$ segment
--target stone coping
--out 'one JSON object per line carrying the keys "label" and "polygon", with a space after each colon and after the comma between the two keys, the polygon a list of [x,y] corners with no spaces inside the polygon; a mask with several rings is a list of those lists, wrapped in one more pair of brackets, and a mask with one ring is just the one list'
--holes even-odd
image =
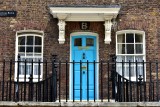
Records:
{"label": "stone coping", "polygon": [[77,107],[82,106],[82,107],[86,106],[91,107],[91,106],[102,107],[100,106],[106,107],[104,106],[109,107],[160,107],[160,102],[14,102],[4,101],[0,101],[0,107],[56,107],[56,106],[58,107],[63,106],[74,107],[79,106]]}

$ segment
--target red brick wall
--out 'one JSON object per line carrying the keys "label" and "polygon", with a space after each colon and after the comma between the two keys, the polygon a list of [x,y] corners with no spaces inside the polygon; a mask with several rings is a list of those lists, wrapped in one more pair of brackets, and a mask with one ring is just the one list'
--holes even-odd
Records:
{"label": "red brick wall", "polygon": [[[50,59],[52,54],[58,54],[58,58],[61,60],[69,60],[70,48],[70,33],[77,31],[81,31],[78,22],[67,22],[66,29],[66,40],[64,44],[60,45],[58,42],[58,28],[57,24],[58,20],[53,18],[49,12],[48,5],[108,5],[112,4],[121,5],[121,9],[117,19],[117,31],[121,30],[126,30],[130,29],[135,30],[141,30],[145,32],[146,36],[146,57],[147,61],[152,60],[160,60],[160,25],[160,11],[159,7],[160,3],[159,0],[0,0],[0,10],[13,10],[17,11],[17,17],[13,18],[14,17],[0,17],[0,60],[4,59],[14,59],[15,55],[15,47],[16,31],[27,29],[38,30],[44,31],[44,59]],[[99,34],[99,59],[103,59],[107,60],[110,54],[115,54],[115,33],[116,31],[112,31],[112,40],[110,45],[104,43],[104,27],[103,22],[91,22],[90,25],[89,31],[95,32]]]}
{"label": "red brick wall", "polygon": [[[17,17],[13,18],[5,17],[0,17],[1,26],[0,31],[0,60],[5,59],[14,59],[15,55],[15,37],[16,31],[27,29],[38,30],[44,31],[44,59],[50,58],[52,54],[58,54],[59,59],[69,59],[69,48],[70,50],[69,43],[70,45],[69,37],[70,33],[76,31],[80,30],[78,22],[75,23],[67,22],[66,29],[66,40],[65,44],[61,45],[58,42],[58,32],[57,19],[53,18],[48,9],[48,5],[105,5],[116,4],[121,5],[121,9],[117,19],[118,22],[117,31],[122,30],[129,30],[127,29],[140,30],[145,31],[146,37],[146,57],[147,61],[156,59],[160,60],[159,41],[159,29],[160,21],[159,6],[160,2],[157,0],[148,1],[150,0],[2,0],[0,3],[0,10],[13,10],[17,11]],[[92,22],[89,30],[98,33],[100,37],[99,40],[99,49],[100,59],[108,59],[108,54],[115,54],[115,31],[112,31],[112,41],[110,45],[104,44],[104,29],[103,22]]]}
{"label": "red brick wall", "polygon": [[[147,60],[159,59],[160,53],[158,50],[159,46],[158,40],[159,36],[159,20],[160,18],[158,5],[160,4],[158,0],[147,1],[145,0],[2,0],[0,3],[0,10],[13,10],[17,11],[17,17],[13,18],[5,17],[0,17],[1,26],[0,33],[1,38],[0,43],[0,59],[7,58],[14,58],[15,50],[15,37],[16,31],[27,29],[40,30],[44,31],[45,35],[44,36],[44,58],[50,58],[52,54],[58,54],[63,59],[69,58],[69,37],[70,33],[75,30],[79,30],[77,23],[68,22],[66,28],[66,41],[64,45],[59,45],[58,40],[58,32],[57,19],[53,19],[52,14],[51,16],[48,9],[48,5],[101,5],[105,5],[116,4],[121,5],[121,9],[118,18],[118,26],[117,30],[125,30],[129,29],[145,31],[146,35],[146,54]],[[103,43],[104,37],[104,27],[102,22],[94,22],[96,23],[91,23],[90,30],[99,34],[100,38],[99,40],[100,44],[100,59],[103,58],[107,59],[108,54],[115,53],[115,32],[112,33],[112,40],[111,45],[107,45]],[[76,28],[74,26],[75,24]]]}

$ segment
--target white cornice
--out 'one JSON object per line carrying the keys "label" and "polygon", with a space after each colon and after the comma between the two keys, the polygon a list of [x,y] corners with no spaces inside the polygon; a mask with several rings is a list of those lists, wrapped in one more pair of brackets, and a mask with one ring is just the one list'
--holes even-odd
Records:
{"label": "white cornice", "polygon": [[[50,11],[50,12],[53,16],[54,18],[58,18],[59,20],[59,16],[66,16],[64,17],[65,21],[103,21],[107,18],[113,18],[117,16],[119,12],[120,8],[121,7],[117,8],[97,8],[93,7],[89,8],[85,7],[84,8],[80,7],[76,8],[78,7],[49,7]],[[82,18],[79,18],[80,17]]]}
{"label": "white cornice", "polygon": [[53,6],[49,6],[50,13],[52,14],[54,18],[58,18],[59,22],[58,24],[59,28],[59,38],[58,40],[60,44],[63,44],[65,41],[65,22],[68,21],[96,21],[104,21],[105,23],[105,37],[104,41],[107,45],[108,44],[111,42],[111,31],[112,21],[111,23],[112,18],[116,18],[120,10],[120,7],[89,7],[73,7],[57,6],[59,7]]}
{"label": "white cornice", "polygon": [[59,13],[117,13],[118,12],[120,8],[102,8],[88,7],[49,7],[51,11]]}

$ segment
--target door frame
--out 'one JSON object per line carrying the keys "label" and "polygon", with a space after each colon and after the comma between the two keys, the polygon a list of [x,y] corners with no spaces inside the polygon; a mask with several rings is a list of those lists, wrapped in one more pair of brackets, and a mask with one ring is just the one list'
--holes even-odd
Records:
{"label": "door frame", "polygon": [[[95,36],[96,38],[96,46],[97,50],[96,48],[97,55],[96,53],[97,57],[96,55],[96,61],[99,62],[99,50],[98,52],[99,48],[99,35],[97,33],[91,32],[74,32],[70,34],[70,62],[72,61],[72,37],[75,36]],[[69,74],[69,99],[72,100],[72,92],[73,94],[72,89],[73,89],[72,86],[72,82],[73,84],[72,79],[72,71],[71,73],[72,69],[71,71],[72,67],[70,63],[70,65]],[[98,101],[99,97],[99,75],[98,77],[99,73],[99,64],[97,64],[96,69],[97,67],[96,72],[96,77],[97,75],[96,80],[96,85],[95,90],[96,88],[96,94],[97,98],[96,98]]]}

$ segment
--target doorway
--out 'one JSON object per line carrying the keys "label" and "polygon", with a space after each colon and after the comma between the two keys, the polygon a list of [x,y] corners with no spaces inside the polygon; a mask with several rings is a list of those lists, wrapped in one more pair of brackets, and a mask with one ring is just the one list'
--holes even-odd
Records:
{"label": "doorway", "polygon": [[94,35],[96,34],[88,33],[90,34],[83,32],[85,33],[75,34],[75,32],[73,36],[71,36],[71,59],[70,74],[71,74],[70,79],[70,98],[76,100],[85,100],[89,99],[90,100],[97,99],[98,97],[98,78],[98,65],[96,62],[98,61],[97,42],[97,38],[99,37]]}

